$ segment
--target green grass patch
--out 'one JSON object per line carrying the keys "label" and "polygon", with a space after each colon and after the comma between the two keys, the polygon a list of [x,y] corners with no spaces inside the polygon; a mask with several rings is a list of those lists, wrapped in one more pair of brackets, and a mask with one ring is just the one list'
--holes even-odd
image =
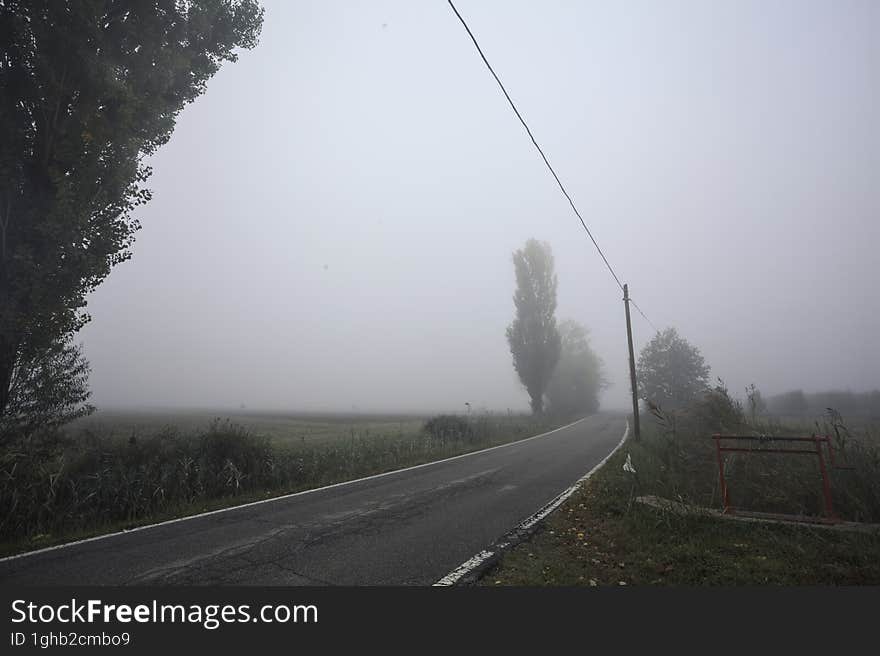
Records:
{"label": "green grass patch", "polygon": [[237,425],[252,433],[268,439],[277,446],[310,446],[336,442],[345,438],[401,436],[420,432],[427,416],[402,414],[355,414],[261,412],[242,410],[235,412],[215,412],[195,410],[147,411],[104,410],[77,420],[67,429],[75,433],[86,432],[108,437],[131,438],[148,438],[168,430],[180,433],[196,433],[212,422],[221,419]]}

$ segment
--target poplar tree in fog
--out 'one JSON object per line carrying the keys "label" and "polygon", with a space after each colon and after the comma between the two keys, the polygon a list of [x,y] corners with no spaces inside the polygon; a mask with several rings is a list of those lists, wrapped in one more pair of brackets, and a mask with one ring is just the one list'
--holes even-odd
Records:
{"label": "poplar tree in fog", "polygon": [[513,252],[517,288],[513,298],[516,309],[516,315],[506,332],[515,368],[530,397],[531,410],[536,414],[542,414],[544,394],[560,356],[561,340],[555,319],[557,280],[554,270],[554,260],[549,244],[530,238],[523,248]]}
{"label": "poplar tree in fog", "polygon": [[[143,160],[170,139],[178,112],[205,91],[207,81],[225,61],[236,61],[235,48],[254,48],[261,30],[263,10],[255,0],[155,0],[151,2],[24,0],[0,1],[0,281],[0,420],[7,420],[14,390],[17,409],[34,405],[20,396],[22,389],[40,390],[45,386],[29,384],[12,389],[13,381],[80,381],[88,368],[69,344],[71,336],[87,322],[86,296],[106,278],[112,267],[129,258],[138,222],[132,212],[151,197],[144,184],[151,172]],[[54,389],[53,399],[79,399],[81,394]],[[56,369],[67,364],[69,376]]]}

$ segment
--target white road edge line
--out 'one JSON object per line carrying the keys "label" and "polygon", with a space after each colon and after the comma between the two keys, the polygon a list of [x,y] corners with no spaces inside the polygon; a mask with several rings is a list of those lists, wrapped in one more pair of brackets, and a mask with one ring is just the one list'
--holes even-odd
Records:
{"label": "white road edge line", "polygon": [[535,513],[527,518],[504,536],[501,541],[473,556],[447,575],[437,581],[433,586],[445,587],[454,585],[465,576],[513,544],[513,540],[509,537],[526,533],[551,513],[570,497],[573,493],[614,455],[625,442],[629,434],[629,423],[627,419],[625,433],[613,450],[587,473],[571,486],[549,502]]}
{"label": "white road edge line", "polygon": [[584,417],[569,424],[535,436],[439,460],[381,473],[360,478],[311,489],[215,510],[173,519],[106,534],[96,536],[8,556],[0,558],[0,563],[41,554],[82,544],[176,523],[272,502],[278,501],[388,476],[404,472],[441,464],[459,459],[476,455],[499,449],[512,447],[533,440],[545,437],[584,421],[589,417]]}

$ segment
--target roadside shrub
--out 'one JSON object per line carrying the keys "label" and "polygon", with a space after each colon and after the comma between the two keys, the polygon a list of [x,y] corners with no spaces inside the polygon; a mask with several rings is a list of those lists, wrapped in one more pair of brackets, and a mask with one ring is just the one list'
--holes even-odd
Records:
{"label": "roadside shrub", "polygon": [[236,492],[270,482],[273,460],[268,439],[252,435],[245,429],[229,422],[222,423],[218,421],[214,422],[206,432],[200,436],[196,451],[198,455],[197,472],[204,485],[203,494],[212,497]]}
{"label": "roadside shrub", "polygon": [[197,436],[182,436],[169,429],[147,439],[116,439],[85,432],[74,440],[57,431],[44,432],[6,447],[0,456],[0,506],[6,510],[0,517],[0,535],[5,539],[71,529],[81,529],[100,524],[119,521],[131,521],[195,501],[213,499],[271,486],[276,483],[273,453],[267,440],[254,436],[235,424],[215,422]]}
{"label": "roadside shrub", "polygon": [[731,396],[723,380],[719,378],[716,386],[705,391],[700,399],[690,405],[689,414],[698,430],[702,432],[731,432],[743,430],[746,426],[746,419],[744,410],[741,402]]}
{"label": "roadside shrub", "polygon": [[451,415],[446,414],[436,416],[427,421],[423,429],[433,438],[440,441],[461,440],[469,440],[475,438],[475,432],[466,418],[456,415]]}
{"label": "roadside shrub", "polygon": [[448,414],[437,415],[426,422],[422,431],[439,443],[463,442],[469,445],[488,444],[498,441],[506,441],[514,437],[534,435],[559,425],[561,419],[549,413],[540,416],[509,413],[505,414],[497,414],[489,412],[482,412],[467,416]]}

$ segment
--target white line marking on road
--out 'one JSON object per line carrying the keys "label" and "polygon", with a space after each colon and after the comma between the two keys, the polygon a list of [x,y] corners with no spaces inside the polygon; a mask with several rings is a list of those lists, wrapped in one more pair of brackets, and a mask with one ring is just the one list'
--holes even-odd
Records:
{"label": "white line marking on road", "polygon": [[466,575],[479,567],[484,563],[512,545],[514,536],[526,533],[556,509],[565,501],[587,480],[623,445],[629,434],[629,424],[627,420],[624,434],[617,446],[586,474],[571,486],[549,502],[535,513],[524,520],[489,549],[484,550],[467,560],[454,570],[432,585],[442,587],[454,585]]}
{"label": "white line marking on road", "polygon": [[530,441],[548,436],[584,421],[589,417],[584,417],[572,423],[538,435],[512,442],[439,460],[399,469],[320,487],[238,505],[150,524],[133,528],[74,541],[8,556],[0,558],[0,563],[13,560],[32,556],[91,542],[190,520],[244,508],[287,499],[388,476],[404,472],[441,464],[463,458],[477,455],[499,449],[513,447]]}

